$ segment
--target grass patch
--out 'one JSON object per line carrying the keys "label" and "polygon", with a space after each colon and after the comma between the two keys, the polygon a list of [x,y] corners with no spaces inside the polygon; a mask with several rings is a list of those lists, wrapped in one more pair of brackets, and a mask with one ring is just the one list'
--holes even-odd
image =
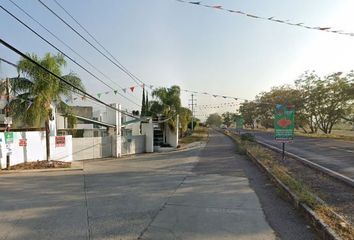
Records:
{"label": "grass patch", "polygon": [[290,175],[289,171],[286,166],[280,164],[274,157],[270,152],[270,150],[266,149],[258,144],[254,142],[247,141],[243,141],[240,136],[231,133],[225,130],[225,134],[232,138],[236,143],[236,148],[240,154],[246,154],[247,150],[253,156],[261,161],[267,168],[274,175],[286,186],[298,197],[300,202],[307,205],[328,225],[343,239],[348,240],[353,240],[354,233],[353,226],[349,225],[342,219],[338,217],[330,207],[323,203],[318,201],[314,193],[313,193],[299,180],[294,178]]}
{"label": "grass patch", "polygon": [[194,131],[191,135],[184,137],[179,140],[180,144],[187,144],[195,142],[206,141],[206,140],[208,136],[208,129],[205,127],[199,127],[194,130]]}
{"label": "grass patch", "polygon": [[11,166],[9,170],[26,170],[39,169],[58,168],[70,168],[71,166],[71,162],[53,161],[54,160],[48,161],[45,160],[41,161],[37,161],[24,163],[16,164],[18,165]]}

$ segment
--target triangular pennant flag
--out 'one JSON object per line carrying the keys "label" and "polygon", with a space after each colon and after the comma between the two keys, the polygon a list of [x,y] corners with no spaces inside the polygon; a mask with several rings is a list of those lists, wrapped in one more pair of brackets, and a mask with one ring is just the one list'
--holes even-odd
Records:
{"label": "triangular pennant flag", "polygon": [[212,6],[212,8],[219,9],[221,9],[223,7],[219,5],[214,5],[216,6]]}
{"label": "triangular pennant flag", "polygon": [[82,96],[81,99],[84,100],[86,99],[86,96]]}
{"label": "triangular pennant flag", "polygon": [[239,98],[235,98],[233,99],[237,101],[238,99]]}
{"label": "triangular pennant flag", "polygon": [[131,86],[133,87],[130,87],[131,92],[133,92],[135,88],[135,86]]}
{"label": "triangular pennant flag", "polygon": [[154,88],[153,87],[153,85],[150,85],[150,89]]}
{"label": "triangular pennant flag", "polygon": [[125,94],[127,90],[126,88],[125,88],[123,89],[122,89]]}
{"label": "triangular pennant flag", "polygon": [[209,95],[207,94],[209,93],[205,92],[202,94]]}
{"label": "triangular pennant flag", "polygon": [[104,93],[107,94],[105,95],[109,94],[109,91],[108,91]]}
{"label": "triangular pennant flag", "polygon": [[117,94],[118,91],[116,90],[114,90],[114,94]]}
{"label": "triangular pennant flag", "polygon": [[219,95],[213,95],[213,97],[217,97]]}
{"label": "triangular pennant flag", "polygon": [[191,4],[200,5],[201,2],[188,2]]}
{"label": "triangular pennant flag", "polygon": [[99,93],[97,95],[99,99],[101,97],[101,93]]}
{"label": "triangular pennant flag", "polygon": [[228,96],[224,96],[222,97],[226,99],[227,97]]}

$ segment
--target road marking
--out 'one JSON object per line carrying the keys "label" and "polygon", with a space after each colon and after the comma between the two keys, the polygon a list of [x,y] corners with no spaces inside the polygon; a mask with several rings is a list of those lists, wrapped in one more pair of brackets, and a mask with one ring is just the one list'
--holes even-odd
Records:
{"label": "road marking", "polygon": [[345,150],[350,153],[354,153],[354,151],[350,150]]}

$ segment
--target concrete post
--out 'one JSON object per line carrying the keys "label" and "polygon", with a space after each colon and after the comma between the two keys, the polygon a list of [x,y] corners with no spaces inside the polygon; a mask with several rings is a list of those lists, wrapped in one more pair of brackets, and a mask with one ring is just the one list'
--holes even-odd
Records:
{"label": "concrete post", "polygon": [[118,158],[121,157],[121,124],[121,114],[120,109],[121,111],[121,105],[119,104],[112,104],[112,106],[113,106],[119,110],[120,111],[115,111],[115,123],[116,127],[115,136],[113,137],[113,141],[115,141],[113,145],[114,147],[113,152],[113,156]]}
{"label": "concrete post", "polygon": [[150,119],[148,123],[143,123],[142,126],[142,134],[145,135],[145,151],[148,153],[154,152],[154,145],[153,147],[154,135],[152,119]]}

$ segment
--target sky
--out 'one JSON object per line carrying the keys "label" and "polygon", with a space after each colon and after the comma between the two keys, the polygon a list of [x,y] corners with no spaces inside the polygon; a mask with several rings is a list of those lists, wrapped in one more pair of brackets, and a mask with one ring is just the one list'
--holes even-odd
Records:
{"label": "sky", "polygon": [[[218,10],[181,3],[175,0],[56,0],[63,6],[105,46],[127,69],[148,85],[167,87],[178,84],[182,89],[230,96],[252,100],[259,93],[284,84],[292,84],[305,70],[314,70],[322,76],[337,71],[349,71],[354,69],[354,37],[295,27],[247,17]],[[86,67],[113,88],[128,88],[127,92],[119,91],[132,101],[128,101],[112,93],[103,94],[99,97],[107,103],[120,102],[124,109],[132,110],[140,107],[131,103],[141,104],[141,87],[135,88],[133,93],[128,89],[137,84],[124,73],[98,53],[46,9],[36,0],[13,0],[35,18],[78,52],[97,68],[112,80],[107,79],[83,61],[15,7],[9,0],[0,0],[1,5],[10,11],[63,51]],[[325,0],[299,1],[251,0],[247,1],[225,0],[206,0],[202,3],[214,5],[221,5],[229,9],[239,10],[266,17],[275,17],[297,23],[302,22],[312,26],[328,26],[348,32],[354,32],[354,14],[354,2],[350,0]],[[56,53],[56,51],[0,9],[0,37],[23,52],[33,52],[42,57],[46,52]],[[68,60],[63,73],[75,72],[82,78],[88,92],[95,95],[111,90]],[[198,110],[195,114],[203,119],[203,115],[215,112],[236,111],[236,107],[213,108],[200,111],[198,105],[217,105],[234,100],[198,94],[195,96]],[[46,4],[94,43],[91,38],[77,26],[53,0],[41,0]],[[16,63],[20,57],[0,45],[0,57]],[[0,69],[0,78],[16,75],[16,70],[1,62]],[[190,93],[182,92],[182,104],[188,107]],[[76,100],[71,105],[89,105],[93,103]]]}

